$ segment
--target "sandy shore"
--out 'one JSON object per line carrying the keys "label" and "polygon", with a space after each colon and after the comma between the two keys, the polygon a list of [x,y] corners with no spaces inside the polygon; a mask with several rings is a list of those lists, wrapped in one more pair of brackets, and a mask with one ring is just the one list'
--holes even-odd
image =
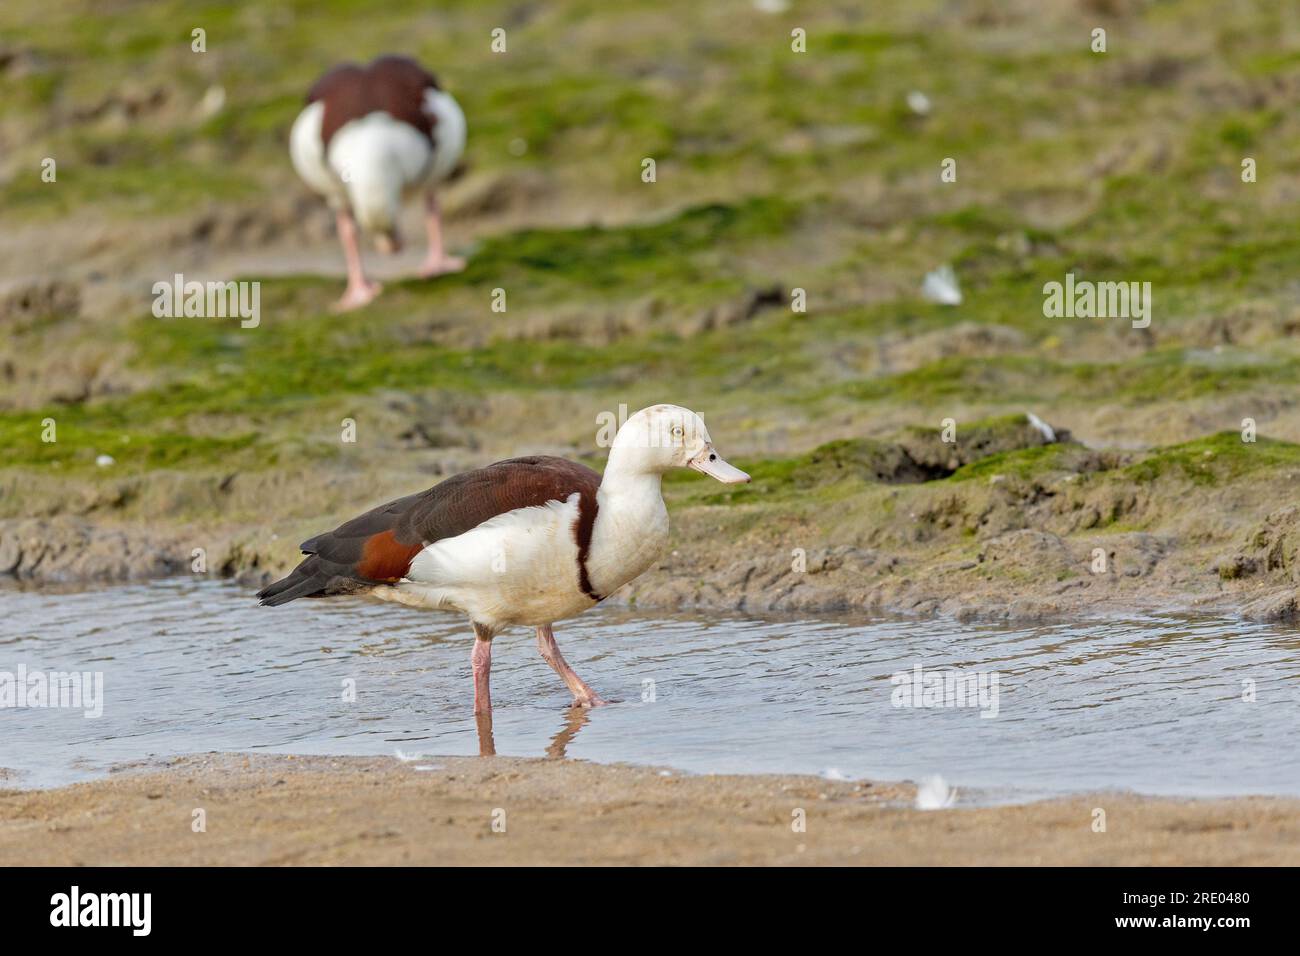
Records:
{"label": "sandy shore", "polygon": [[[1192,801],[1100,794],[1022,805],[923,812],[912,808],[911,785],[838,782],[803,776],[689,776],[649,769],[561,760],[502,758],[433,758],[408,764],[385,758],[207,755],[179,759],[162,768],[129,769],[105,779],[49,791],[0,791],[0,865],[674,864],[1053,865],[1248,865],[1300,863],[1300,801],[1268,798]],[[1095,809],[1105,810],[1106,833],[1092,831]],[[205,811],[206,832],[194,832],[195,810]],[[791,826],[799,810],[807,823],[803,833]]]}

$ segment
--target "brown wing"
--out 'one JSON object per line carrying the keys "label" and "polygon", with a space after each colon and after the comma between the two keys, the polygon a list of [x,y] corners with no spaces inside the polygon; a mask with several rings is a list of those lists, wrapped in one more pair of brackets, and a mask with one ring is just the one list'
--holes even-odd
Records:
{"label": "brown wing", "polygon": [[427,89],[439,89],[436,78],[412,59],[398,56],[381,56],[364,67],[353,64],[344,64],[331,69],[312,86],[307,95],[307,103],[319,101],[324,103],[321,134],[323,143],[327,146],[335,133],[348,122],[380,110],[410,125],[432,141],[433,118],[424,110],[424,96]]}
{"label": "brown wing", "polygon": [[376,59],[368,66],[369,94],[374,104],[373,109],[379,109],[419,130],[424,136],[432,141],[433,117],[425,110],[425,91],[439,88],[435,78],[415,61],[408,58],[396,56],[385,56]]}
{"label": "brown wing", "polygon": [[300,549],[308,556],[289,576],[258,592],[263,604],[278,605],[301,597],[345,593],[399,580],[407,574],[412,560],[427,543],[462,534],[499,514],[552,501],[563,501],[576,492],[580,495],[579,518],[574,533],[580,549],[580,569],[585,559],[595,515],[600,474],[583,465],[549,455],[505,460],[477,470],[455,475],[426,491],[388,502],[302,544]]}
{"label": "brown wing", "polygon": [[309,90],[306,99],[307,104],[321,100],[325,100],[342,90],[360,86],[365,72],[364,68],[354,63],[345,63],[332,68],[319,78]]}

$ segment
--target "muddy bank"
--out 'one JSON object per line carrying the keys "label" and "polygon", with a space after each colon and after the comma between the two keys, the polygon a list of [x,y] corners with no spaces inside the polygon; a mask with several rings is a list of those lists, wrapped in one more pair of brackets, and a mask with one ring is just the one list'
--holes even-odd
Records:
{"label": "muddy bank", "polygon": [[[1295,621],[1297,588],[1287,585],[1225,586],[1211,572],[1178,573],[1175,561],[1157,577],[1129,578],[1117,575],[1082,576],[1063,581],[1050,576],[1018,582],[1012,589],[979,559],[919,565],[876,551],[845,547],[808,552],[806,571],[793,570],[789,556],[704,564],[673,563],[648,573],[611,599],[640,608],[671,610],[717,610],[756,614],[771,613],[846,614],[857,612],[948,617],[963,621],[1033,622],[1101,615],[1138,616],[1148,613],[1214,613],[1260,621]],[[1030,532],[1012,534],[991,541],[984,557],[1008,550],[1026,562],[1045,550],[1066,554],[1070,551],[1057,539]]]}
{"label": "muddy bank", "polygon": [[[1300,802],[1265,798],[1202,801],[1144,799],[1124,794],[1099,794],[1019,806],[919,812],[911,785],[840,782],[797,776],[690,776],[644,768],[516,758],[430,758],[406,764],[393,759],[214,755],[179,759],[162,769],[146,769],[53,791],[0,791],[0,865],[393,865],[400,864],[503,865],[615,864],[784,865],[1271,865],[1300,863]],[[1106,832],[1091,829],[1097,808],[1105,810]],[[197,810],[202,810],[206,831],[194,831]],[[802,814],[803,833],[791,825]]]}
{"label": "muddy bank", "polygon": [[114,528],[64,517],[51,519],[24,519],[0,523],[0,574],[17,580],[48,584],[108,583],[162,577],[188,570],[189,562],[181,559],[181,546],[174,534],[145,528]]}
{"label": "muddy bank", "polygon": [[[1232,434],[1142,453],[1093,450],[1072,442],[1062,430],[1048,437],[1021,415],[965,428],[961,442],[945,444],[935,431],[907,430],[895,440],[838,440],[793,457],[744,462],[755,482],[733,491],[693,477],[664,484],[674,529],[670,549],[655,568],[610,597],[610,602],[650,610],[711,610],[748,613],[891,613],[1027,621],[1093,614],[1202,611],[1268,621],[1300,619],[1300,508],[1286,504],[1300,470],[1300,447],[1278,442],[1249,446]],[[350,467],[186,474],[162,471],[113,480],[24,478],[0,489],[36,517],[0,518],[0,576],[35,585],[107,583],[189,574],[237,580],[252,590],[283,574],[299,560],[297,543],[378,502],[436,483],[443,475],[492,460],[496,452],[433,449],[428,462],[396,473]]]}
{"label": "muddy bank", "polygon": [[[1246,547],[1216,559],[1215,552],[1180,549],[1156,535],[1129,535],[1120,543],[1133,563],[1112,573],[1091,574],[1092,551],[1047,533],[1023,529],[991,538],[974,557],[956,560],[942,554],[931,559],[848,545],[755,555],[751,550],[679,546],[654,568],[610,597],[607,604],[644,610],[837,615],[872,613],[1028,622],[1083,616],[1189,612],[1215,613],[1262,621],[1293,621],[1300,617],[1299,589],[1268,563],[1279,560],[1275,541],[1256,559]],[[0,521],[0,580],[19,586],[79,587],[193,575],[241,582],[252,593],[293,566],[287,541],[266,542],[244,528],[223,532],[107,526],[69,519]],[[193,542],[205,542],[200,571]],[[1005,580],[1008,569],[1019,574],[1012,587]]]}

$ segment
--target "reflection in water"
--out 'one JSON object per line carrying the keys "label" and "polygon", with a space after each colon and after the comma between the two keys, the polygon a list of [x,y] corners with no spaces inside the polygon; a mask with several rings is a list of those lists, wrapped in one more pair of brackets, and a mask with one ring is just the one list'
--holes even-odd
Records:
{"label": "reflection in water", "polygon": [[496,752],[493,731],[493,720],[491,712],[475,714],[480,756],[495,756]]}
{"label": "reflection in water", "polygon": [[567,710],[564,724],[551,740],[546,750],[547,757],[557,759],[565,759],[568,745],[572,742],[580,730],[590,723],[590,713],[589,709],[576,706],[572,706]]}
{"label": "reflection in water", "polygon": [[[17,770],[12,784],[44,787],[103,772],[115,763],[214,750],[326,754],[509,754],[671,766],[690,772],[808,772],[880,779],[917,779],[938,773],[968,795],[973,788],[1011,789],[1018,795],[1116,787],[1175,794],[1300,793],[1300,757],[1293,743],[1300,679],[1300,640],[1295,629],[1202,618],[1162,617],[1014,627],[923,620],[797,621],[638,615],[602,607],[556,629],[567,660],[612,704],[592,711],[566,709],[570,693],[537,653],[531,629],[508,630],[494,640],[492,720],[473,719],[468,626],[456,617],[355,600],[258,609],[249,589],[214,583],[177,580],[86,592],[0,591],[0,672],[72,670],[103,673],[103,717],[89,719],[72,709],[0,708],[0,766]],[[997,678],[995,707],[926,706],[926,675],[954,670]],[[900,673],[921,705],[899,707]]]}

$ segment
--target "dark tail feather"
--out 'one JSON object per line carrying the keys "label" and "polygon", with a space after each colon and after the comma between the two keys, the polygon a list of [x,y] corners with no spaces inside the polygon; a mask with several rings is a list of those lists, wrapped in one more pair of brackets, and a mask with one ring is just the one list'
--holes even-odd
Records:
{"label": "dark tail feather", "polygon": [[313,555],[305,560],[286,577],[269,585],[257,593],[261,606],[278,606],[299,598],[311,596],[323,592],[329,576],[318,573],[318,559]]}

